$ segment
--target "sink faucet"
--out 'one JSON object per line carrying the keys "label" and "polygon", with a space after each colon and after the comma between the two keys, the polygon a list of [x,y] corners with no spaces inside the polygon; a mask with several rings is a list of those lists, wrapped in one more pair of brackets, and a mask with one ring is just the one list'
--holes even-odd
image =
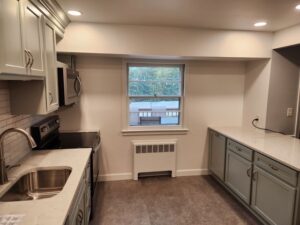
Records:
{"label": "sink faucet", "polygon": [[6,164],[5,166],[4,152],[3,141],[5,136],[10,133],[16,132],[24,135],[26,138],[31,148],[35,148],[36,146],[36,144],[34,140],[30,134],[29,134],[24,130],[20,128],[11,128],[6,130],[1,134],[0,135],[0,185],[2,185],[8,182],[7,171]]}

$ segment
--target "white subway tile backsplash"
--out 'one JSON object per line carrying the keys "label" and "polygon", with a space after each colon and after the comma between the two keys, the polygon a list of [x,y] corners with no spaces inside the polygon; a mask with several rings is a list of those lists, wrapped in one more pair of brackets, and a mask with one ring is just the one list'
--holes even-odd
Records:
{"label": "white subway tile backsplash", "polygon": [[[0,133],[9,128],[15,127],[19,127],[24,129],[28,129],[31,125],[33,123],[38,120],[39,117],[28,115],[11,115],[10,108],[9,89],[7,81],[0,81]],[[15,164],[22,158],[32,150],[29,147],[26,139],[21,135],[17,133],[13,133],[6,136],[3,145],[5,150],[4,155],[7,165],[11,165]]]}

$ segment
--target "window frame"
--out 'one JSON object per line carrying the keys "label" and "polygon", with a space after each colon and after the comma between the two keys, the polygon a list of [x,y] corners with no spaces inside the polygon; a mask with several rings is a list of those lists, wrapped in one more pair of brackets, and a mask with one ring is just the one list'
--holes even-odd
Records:
{"label": "window frame", "polygon": [[[185,105],[186,77],[187,77],[188,65],[185,61],[163,60],[123,60],[123,75],[122,73],[123,92],[122,111],[123,129],[122,131],[123,135],[139,135],[144,133],[147,134],[159,134],[163,133],[176,134],[184,134],[189,130],[185,126]],[[140,96],[129,96],[129,89],[128,91],[129,83],[129,65],[148,66],[172,66],[178,65],[181,69],[182,74],[181,87],[181,96],[170,96],[168,97],[175,98],[180,98],[180,108],[179,125],[148,125],[140,126],[142,125],[132,126],[129,125],[129,118],[130,112],[129,106],[130,98],[139,98]],[[159,96],[159,98],[167,97],[167,96]],[[147,98],[147,96],[141,96],[143,98]]]}

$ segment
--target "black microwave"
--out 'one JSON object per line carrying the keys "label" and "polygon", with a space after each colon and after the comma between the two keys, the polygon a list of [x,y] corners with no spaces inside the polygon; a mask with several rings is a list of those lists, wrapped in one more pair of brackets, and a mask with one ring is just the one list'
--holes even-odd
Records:
{"label": "black microwave", "polygon": [[57,65],[58,78],[59,98],[59,105],[62,106],[66,106],[74,104],[78,102],[81,94],[81,90],[82,86],[81,81],[79,76],[79,72],[72,69],[70,69],[68,65],[60,62],[58,62]]}

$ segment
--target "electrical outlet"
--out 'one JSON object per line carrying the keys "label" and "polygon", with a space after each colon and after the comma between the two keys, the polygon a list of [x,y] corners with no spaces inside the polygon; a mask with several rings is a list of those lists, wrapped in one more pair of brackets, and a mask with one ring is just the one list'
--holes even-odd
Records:
{"label": "electrical outlet", "polygon": [[287,108],[287,117],[292,117],[293,115],[293,108]]}

